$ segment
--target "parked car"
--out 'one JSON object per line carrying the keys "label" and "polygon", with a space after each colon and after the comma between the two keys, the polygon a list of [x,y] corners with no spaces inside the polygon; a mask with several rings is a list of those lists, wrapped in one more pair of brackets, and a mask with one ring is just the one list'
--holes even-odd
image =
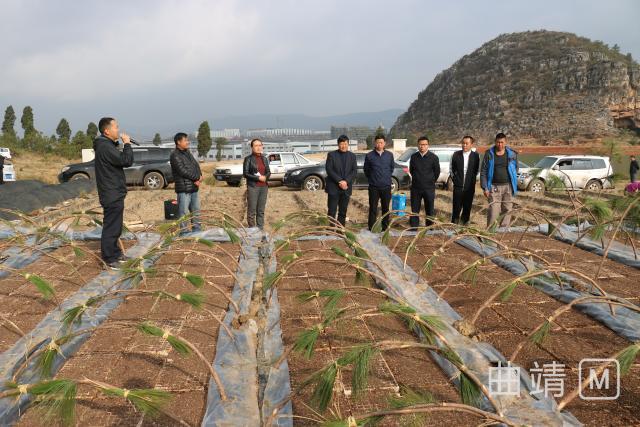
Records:
{"label": "parked car", "polygon": [[[140,185],[144,185],[147,189],[154,190],[165,188],[169,184],[174,182],[169,159],[173,148],[157,147],[136,146],[132,147],[134,155],[134,161],[132,166],[124,169],[127,185],[133,186]],[[84,179],[95,179],[95,170],[94,165],[95,159],[87,162],[73,164],[63,167],[58,177],[59,182],[66,182],[71,180]]]}
{"label": "parked car", "polygon": [[557,156],[547,156],[541,159],[530,169],[518,172],[518,189],[536,192],[544,192],[551,177],[555,177],[561,180],[568,189],[584,189],[592,191],[597,191],[604,188],[613,188],[612,182],[613,170],[608,157],[583,155],[559,155]]}
{"label": "parked car", "polygon": [[9,158],[5,158],[4,165],[3,170],[2,168],[3,173],[3,177],[5,182],[12,181],[16,181],[16,176],[14,166],[12,162],[9,156]]}
{"label": "parked car", "polygon": [[9,148],[4,147],[0,147],[0,155],[4,156],[6,160],[7,159],[11,159],[11,152]]}
{"label": "parked car", "polygon": [[[291,152],[275,152],[265,154],[268,158],[271,172],[270,181],[282,181],[286,171],[303,166],[318,164],[318,162],[310,160],[297,153]],[[219,167],[215,169],[214,174],[215,179],[219,181],[223,181],[232,186],[238,186],[242,184],[243,180],[243,163]]]}
{"label": "parked car", "polygon": [[[323,162],[317,164],[300,167],[287,171],[284,176],[283,180],[283,184],[290,188],[303,189],[309,191],[317,191],[324,188],[327,177],[325,163]],[[407,167],[400,164],[396,160],[394,170],[392,176],[392,191],[410,187],[411,180]],[[364,160],[367,153],[355,153],[357,162],[357,175],[354,184],[354,188],[366,188],[368,185],[368,181],[364,173]]]}
{"label": "parked car", "polygon": [[[438,156],[441,170],[440,175],[436,181],[436,185],[440,185],[445,188],[451,191],[453,190],[453,182],[450,176],[449,168],[452,154],[461,149],[461,147],[457,145],[435,145],[430,146],[429,150]],[[418,147],[408,147],[396,160],[396,162],[404,166],[408,167],[411,156],[418,151]],[[476,151],[475,146],[471,150]]]}

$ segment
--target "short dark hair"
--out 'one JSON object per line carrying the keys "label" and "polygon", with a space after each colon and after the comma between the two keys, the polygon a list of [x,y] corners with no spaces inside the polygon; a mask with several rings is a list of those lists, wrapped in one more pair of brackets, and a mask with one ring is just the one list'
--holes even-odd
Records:
{"label": "short dark hair", "polygon": [[262,144],[262,140],[259,138],[255,138],[250,141],[250,146],[253,147],[253,146],[256,141],[260,141]]}
{"label": "short dark hair", "polygon": [[374,141],[381,139],[386,141],[386,137],[384,135],[380,134],[376,134],[374,138]]}
{"label": "short dark hair", "polygon": [[420,141],[426,140],[424,141],[427,141],[427,143],[430,143],[428,137],[426,136],[422,136],[418,138],[417,142],[419,145]]}
{"label": "short dark hair", "polygon": [[495,139],[496,141],[500,139],[505,139],[507,138],[505,134],[501,132],[499,132],[495,137]]}
{"label": "short dark hair", "polygon": [[99,120],[98,128],[100,133],[103,134],[107,127],[110,126],[111,122],[115,120],[114,118],[110,117],[104,117]]}
{"label": "short dark hair", "polygon": [[349,140],[348,136],[344,135],[340,135],[337,139],[337,142],[338,144],[342,142],[349,142]]}
{"label": "short dark hair", "polygon": [[475,140],[472,136],[468,135],[466,135],[462,138],[462,142],[465,139],[470,139],[472,144],[476,141]]}
{"label": "short dark hair", "polygon": [[174,143],[177,145],[178,142],[185,138],[188,138],[188,136],[186,133],[182,132],[179,132],[175,134],[174,139]]}

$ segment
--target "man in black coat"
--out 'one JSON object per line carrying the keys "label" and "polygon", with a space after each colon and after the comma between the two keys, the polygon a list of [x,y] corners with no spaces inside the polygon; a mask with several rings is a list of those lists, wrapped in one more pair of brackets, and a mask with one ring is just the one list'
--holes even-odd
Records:
{"label": "man in black coat", "polygon": [[[104,212],[101,241],[101,257],[110,268],[118,268],[126,258],[117,243],[122,231],[124,204],[127,191],[125,174],[123,168],[133,165],[133,151],[130,144],[130,137],[125,133],[119,134],[119,128],[116,120],[108,116],[99,120],[99,128],[100,134],[94,141],[96,185],[98,190],[99,199]],[[117,147],[119,137],[123,142],[123,150],[119,151]]]}
{"label": "man in black coat", "polygon": [[389,217],[388,213],[391,196],[392,176],[395,162],[393,154],[389,151],[385,150],[386,141],[384,135],[376,135],[374,144],[375,148],[366,155],[364,162],[364,173],[368,181],[369,210],[368,221],[368,230],[372,229],[377,220],[378,204],[381,204],[382,218],[381,223],[383,231],[387,229],[389,222]]}
{"label": "man in black coat", "polygon": [[[200,206],[198,191],[202,181],[202,173],[198,162],[193,156],[189,150],[189,142],[187,134],[181,132],[174,135],[174,141],[176,148],[172,153],[170,157],[170,162],[175,184],[175,190],[177,194],[178,208],[178,213],[179,217],[183,217],[188,211],[191,215],[191,231],[195,232],[200,230],[199,212]],[[180,225],[180,235],[184,234],[188,232],[188,221],[183,221]]]}
{"label": "man in black coat", "polygon": [[4,182],[4,176],[3,171],[5,158],[1,153],[0,155],[0,184],[1,186]]}
{"label": "man in black coat", "polygon": [[357,163],[355,154],[349,151],[349,139],[346,135],[342,135],[337,138],[338,148],[339,149],[328,153],[325,165],[327,176],[326,180],[325,191],[328,195],[328,217],[336,218],[340,224],[345,225],[348,205],[352,192],[352,188],[357,172]]}
{"label": "man in black coat", "polygon": [[450,167],[450,173],[453,183],[453,199],[452,216],[451,223],[458,224],[461,220],[463,225],[468,224],[475,193],[476,179],[479,170],[480,160],[478,153],[472,150],[474,142],[474,138],[470,136],[464,136],[461,142],[462,150],[456,151],[451,158]]}
{"label": "man in black coat", "polygon": [[636,182],[637,178],[638,171],[640,170],[640,167],[634,155],[630,155],[630,182]]}
{"label": "man in black coat", "polygon": [[249,227],[257,227],[262,230],[264,226],[264,215],[268,194],[268,182],[271,175],[270,167],[268,158],[263,154],[263,142],[258,138],[254,138],[250,143],[252,153],[245,158],[243,164],[243,175],[247,184],[247,220]]}
{"label": "man in black coat", "polygon": [[[411,156],[409,164],[409,169],[412,179],[410,196],[412,213],[419,214],[421,209],[422,203],[424,201],[426,217],[434,217],[435,211],[435,189],[437,180],[440,174],[440,165],[438,156],[429,151],[429,139],[425,136],[418,138],[418,151]],[[419,217],[413,214],[410,218],[410,224],[413,229],[419,226]],[[432,224],[431,220],[427,218],[424,224],[428,227]]]}

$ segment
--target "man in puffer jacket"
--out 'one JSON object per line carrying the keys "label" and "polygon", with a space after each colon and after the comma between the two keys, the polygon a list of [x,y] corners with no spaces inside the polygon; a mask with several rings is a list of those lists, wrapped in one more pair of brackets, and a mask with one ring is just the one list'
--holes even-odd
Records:
{"label": "man in puffer jacket", "polygon": [[[189,142],[187,134],[181,132],[174,135],[174,140],[176,148],[169,157],[175,184],[175,190],[177,194],[179,217],[183,217],[188,211],[191,215],[191,231],[193,232],[201,230],[199,216],[200,205],[198,191],[202,181],[202,173],[198,162],[193,156],[189,150]],[[180,226],[180,235],[184,234],[188,232],[188,221],[183,221]]]}

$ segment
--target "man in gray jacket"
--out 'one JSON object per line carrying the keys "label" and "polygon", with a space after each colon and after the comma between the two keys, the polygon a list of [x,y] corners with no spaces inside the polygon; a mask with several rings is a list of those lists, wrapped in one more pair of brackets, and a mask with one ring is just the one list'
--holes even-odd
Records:
{"label": "man in gray jacket", "polygon": [[243,168],[243,175],[247,184],[247,220],[249,227],[257,227],[263,230],[264,224],[264,213],[267,200],[268,190],[268,181],[271,174],[267,157],[263,155],[263,145],[261,140],[257,138],[251,141],[251,145],[252,153],[244,159]]}

